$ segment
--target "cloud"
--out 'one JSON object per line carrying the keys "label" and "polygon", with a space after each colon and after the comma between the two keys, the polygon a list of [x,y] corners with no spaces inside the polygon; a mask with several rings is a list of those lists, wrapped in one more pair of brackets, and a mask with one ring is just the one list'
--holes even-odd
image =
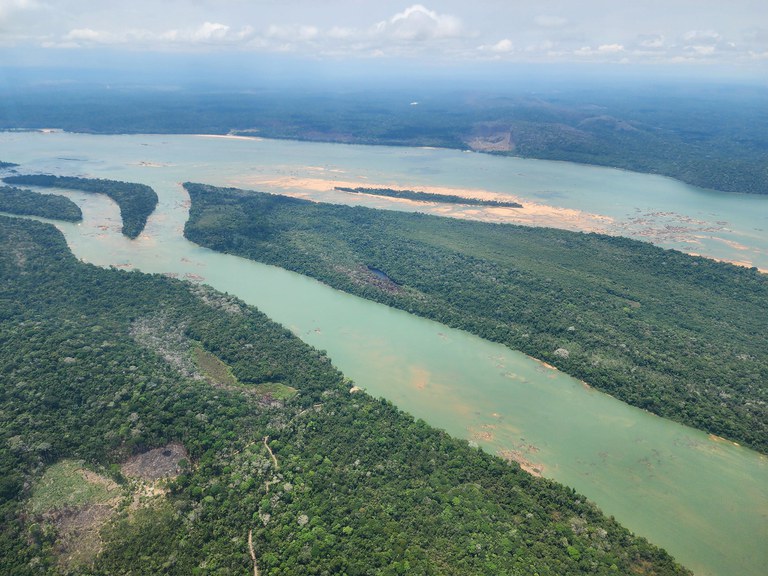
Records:
{"label": "cloud", "polygon": [[622,44],[614,43],[612,44],[607,44],[601,45],[596,48],[588,46],[584,46],[572,52],[574,55],[580,57],[605,56],[618,54],[625,52],[625,48]]}
{"label": "cloud", "polygon": [[13,12],[16,12],[35,9],[39,7],[39,3],[35,0],[0,0],[0,20]]}
{"label": "cloud", "polygon": [[127,29],[118,34],[90,28],[80,28],[72,29],[57,41],[47,41],[42,46],[52,48],[85,48],[96,45],[140,45],[145,48],[151,50],[169,46],[182,46],[193,47],[197,45],[211,46],[239,44],[251,37],[254,29],[248,25],[238,30],[234,30],[228,25],[212,22],[205,22],[196,27],[184,29],[173,29],[157,32],[141,29]]}
{"label": "cloud", "polygon": [[624,51],[624,46],[617,43],[607,44],[601,45],[597,48],[597,52],[603,54],[609,54],[616,53]]}
{"label": "cloud", "polygon": [[694,45],[690,46],[686,46],[686,49],[693,52],[698,55],[703,56],[709,56],[715,53],[717,47],[710,45]]}
{"label": "cloud", "polygon": [[240,44],[252,37],[254,33],[253,27],[246,25],[237,30],[232,29],[229,25],[212,22],[205,22],[196,28],[181,30],[170,30],[161,34],[160,38],[177,43],[192,44],[209,44],[213,45],[220,44],[227,45]]}
{"label": "cloud", "polygon": [[[529,4],[506,2],[436,2],[432,0],[384,0],[370,4],[355,0],[293,0],[289,2],[229,0],[175,0],[171,3],[134,0],[127,4],[89,0],[0,0],[0,46],[30,46],[95,48],[114,45],[117,49],[152,51],[247,51],[257,53],[288,52],[314,59],[328,58],[345,59],[381,57],[450,62],[492,59],[525,62],[620,61],[664,63],[675,59],[743,63],[758,62],[768,50],[765,0],[743,0],[755,7],[748,18],[743,11],[701,6],[695,18],[672,0],[662,19],[653,7],[610,9],[616,0],[583,0],[577,8],[561,1]],[[651,0],[656,7],[669,0]],[[365,4],[366,10],[350,9]]]}
{"label": "cloud", "polygon": [[408,41],[421,41],[444,38],[456,38],[462,36],[463,28],[461,20],[454,16],[446,14],[440,14],[427,8],[420,4],[415,4],[394,15],[387,21],[379,22],[374,28],[377,33]]}
{"label": "cloud", "polygon": [[[107,44],[124,45],[131,43],[143,50],[166,50],[209,48],[227,48],[243,50],[304,53],[316,56],[348,56],[352,54],[366,56],[394,55],[416,57],[432,50],[447,54],[451,49],[448,43],[454,41],[460,44],[469,39],[459,18],[432,10],[421,4],[414,4],[384,20],[367,25],[353,26],[332,25],[325,28],[311,23],[284,24],[277,21],[265,24],[258,30],[249,24],[235,29],[228,20],[209,19],[200,24],[187,27],[154,27],[149,26],[143,28],[126,26],[107,29],[92,25],[80,25],[59,36],[49,36],[40,40],[47,47],[84,48]],[[511,41],[504,39],[491,48],[499,52],[512,50]],[[472,52],[472,46],[465,46],[468,52]],[[77,23],[89,21],[84,18]]]}
{"label": "cloud", "polygon": [[286,26],[270,25],[266,32],[266,37],[283,41],[292,42],[307,42],[318,38],[320,34],[318,27],[305,25],[301,26]]}
{"label": "cloud", "polygon": [[638,38],[639,42],[639,46],[643,48],[650,49],[662,49],[665,45],[665,36],[658,34],[654,34],[652,35],[642,35]]}
{"label": "cloud", "polygon": [[499,41],[494,44],[488,45],[480,45],[477,50],[490,52],[498,54],[509,53],[514,50],[514,44],[510,39],[506,38]]}
{"label": "cloud", "polygon": [[687,42],[695,41],[698,44],[715,44],[721,40],[721,35],[715,31],[709,30],[702,31],[700,30],[692,30],[687,32],[683,35],[683,39]]}
{"label": "cloud", "polygon": [[6,42],[15,37],[21,37],[25,36],[24,32],[21,30],[15,21],[18,15],[23,17],[26,13],[31,13],[40,7],[39,3],[35,0],[0,0],[0,42],[4,41]]}
{"label": "cloud", "polygon": [[103,41],[107,39],[108,35],[103,32],[101,32],[88,28],[82,28],[80,29],[74,29],[64,36],[64,40],[73,41],[83,41],[92,42]]}
{"label": "cloud", "polygon": [[513,48],[513,44],[511,40],[507,39],[503,39],[495,44],[490,49],[496,52],[510,52]]}
{"label": "cloud", "polygon": [[338,57],[353,54],[361,56],[378,57],[394,55],[416,57],[430,51],[436,43],[443,47],[451,40],[460,42],[467,37],[461,20],[453,15],[439,13],[419,4],[415,4],[385,19],[368,26],[353,27],[335,25],[326,29],[316,26],[290,26],[272,25],[257,39],[252,40],[249,46],[257,46],[261,49],[298,52],[311,50],[313,54]]}

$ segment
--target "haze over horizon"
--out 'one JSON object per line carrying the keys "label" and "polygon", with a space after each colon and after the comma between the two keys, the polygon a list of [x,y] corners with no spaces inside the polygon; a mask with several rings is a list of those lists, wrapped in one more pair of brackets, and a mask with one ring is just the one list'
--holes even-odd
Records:
{"label": "haze over horizon", "polygon": [[[620,75],[696,76],[713,80],[732,77],[765,83],[768,69],[768,3],[762,0],[739,0],[729,3],[707,0],[651,0],[640,3],[592,0],[576,3],[563,0],[546,0],[534,3],[488,1],[476,3],[441,0],[413,3],[408,0],[385,0],[375,3],[353,0],[310,1],[178,0],[161,3],[139,0],[126,4],[88,0],[0,0],[0,68],[27,70],[128,70],[150,78],[156,69],[171,77],[206,73],[236,77],[242,70],[276,76],[319,76],[340,78],[358,75],[397,77],[480,75],[491,77],[500,70],[548,70],[554,75],[607,71]],[[13,75],[4,74],[0,82],[10,83]]]}

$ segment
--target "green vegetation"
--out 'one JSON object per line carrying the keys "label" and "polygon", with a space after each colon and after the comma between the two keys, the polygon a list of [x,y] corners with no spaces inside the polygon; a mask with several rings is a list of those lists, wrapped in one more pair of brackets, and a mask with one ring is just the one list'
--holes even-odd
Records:
{"label": "green vegetation", "polygon": [[298,392],[295,388],[278,383],[267,383],[263,384],[260,384],[254,387],[255,392],[263,396],[272,398],[276,400],[288,400],[294,397]]}
{"label": "green vegetation", "polygon": [[511,202],[470,198],[453,195],[420,192],[409,190],[397,190],[385,188],[369,188],[359,187],[355,188],[343,187],[335,187],[336,190],[351,193],[355,193],[406,199],[422,202],[432,202],[496,207],[522,208],[522,205],[516,202]]}
{"label": "green vegetation", "polygon": [[217,357],[199,346],[193,346],[194,362],[202,374],[211,381],[214,385],[221,386],[233,386],[239,383],[232,373],[230,368]]}
{"label": "green vegetation", "polygon": [[628,403],[768,453],[768,335],[765,305],[768,300],[768,278],[757,271],[687,255],[624,238],[509,225],[480,223],[425,215],[324,204],[259,193],[187,183],[192,205],[184,235],[201,245],[304,273],[339,289],[463,329],[534,356]]}
{"label": "green vegetation", "polygon": [[48,175],[20,175],[3,178],[6,183],[78,190],[88,192],[105,194],[117,203],[120,208],[121,216],[123,222],[122,233],[129,238],[136,238],[144,228],[148,217],[154,210],[158,202],[157,194],[147,185],[102,179],[94,179],[74,177],[64,177]]}
{"label": "green vegetation", "polygon": [[[612,81],[579,86],[566,84],[535,86],[523,80],[506,87],[470,87],[464,90],[435,90],[419,87],[355,90],[268,89],[258,90],[187,89],[171,91],[112,87],[106,92],[91,86],[0,87],[0,97],[15,104],[0,110],[0,129],[30,129],[54,126],[73,132],[102,133],[181,133],[240,134],[248,136],[357,144],[440,147],[475,150],[495,154],[568,161],[614,167],[669,176],[697,186],[731,192],[768,194],[768,88],[761,86],[709,84],[687,80],[673,83],[617,83]],[[415,98],[420,105],[409,105]]]}
{"label": "green vegetation", "polygon": [[59,195],[43,194],[29,190],[12,187],[0,186],[0,211],[20,215],[28,215],[74,222],[82,221],[82,212],[76,204],[67,198]]}
{"label": "green vegetation", "polygon": [[[527,473],[409,417],[385,401],[349,391],[349,385],[325,357],[258,312],[231,297],[165,277],[98,268],[78,261],[68,250],[62,235],[48,224],[0,217],[0,415],[0,574],[21,575],[59,572],[61,534],[40,528],[40,519],[29,508],[47,478],[57,478],[56,487],[75,479],[67,461],[82,460],[89,469],[108,470],[119,480],[119,464],[129,456],[181,442],[189,453],[190,465],[169,485],[170,492],[147,497],[140,509],[122,508],[104,520],[101,552],[95,556],[76,550],[80,574],[241,574],[253,572],[254,560],[262,574],[533,574],[547,575],[636,573],[685,574],[668,555],[626,531],[570,489]],[[196,345],[228,367],[242,386],[218,388],[190,373],[187,351]],[[282,403],[247,391],[279,381],[299,392]],[[63,501],[63,496],[52,495],[47,502]]]}
{"label": "green vegetation", "polygon": [[103,503],[121,494],[116,485],[111,487],[105,483],[99,483],[89,482],[83,474],[84,470],[81,462],[69,460],[62,460],[48,467],[40,480],[35,485],[29,503],[29,509],[33,514],[37,514],[67,507],[74,507]]}

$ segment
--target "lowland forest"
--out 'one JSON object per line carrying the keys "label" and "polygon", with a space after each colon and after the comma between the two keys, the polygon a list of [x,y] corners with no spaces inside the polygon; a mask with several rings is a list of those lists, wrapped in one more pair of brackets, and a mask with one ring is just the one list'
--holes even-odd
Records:
{"label": "lowland forest", "polygon": [[328,358],[237,299],[205,287],[162,276],[100,268],[80,262],[70,252],[61,233],[48,224],[2,216],[0,220],[0,415],[0,573],[16,576],[41,573],[84,574],[351,574],[535,574],[558,576],[584,574],[688,574],[663,551],[634,536],[572,490],[528,473],[408,416],[389,403],[353,389]]}
{"label": "lowland forest", "polygon": [[759,271],[685,254],[625,238],[505,224],[492,224],[426,215],[320,203],[257,192],[186,183],[192,204],[184,235],[202,246],[297,271],[344,291],[414,313],[522,351],[632,405],[768,453],[768,390],[761,384],[768,381],[768,335],[765,305],[768,300],[768,278]]}

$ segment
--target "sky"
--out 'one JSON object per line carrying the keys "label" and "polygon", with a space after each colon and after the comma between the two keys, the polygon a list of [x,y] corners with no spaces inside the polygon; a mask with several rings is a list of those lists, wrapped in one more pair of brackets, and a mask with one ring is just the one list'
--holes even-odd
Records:
{"label": "sky", "polygon": [[157,55],[215,56],[262,59],[288,57],[295,61],[316,62],[326,65],[352,64],[369,68],[401,62],[405,65],[449,67],[490,63],[643,66],[665,67],[671,70],[694,66],[703,71],[739,70],[748,75],[768,77],[768,0],[426,0],[422,3],[397,0],[85,0],[0,0],[0,67],[85,62],[102,53],[121,61]]}

